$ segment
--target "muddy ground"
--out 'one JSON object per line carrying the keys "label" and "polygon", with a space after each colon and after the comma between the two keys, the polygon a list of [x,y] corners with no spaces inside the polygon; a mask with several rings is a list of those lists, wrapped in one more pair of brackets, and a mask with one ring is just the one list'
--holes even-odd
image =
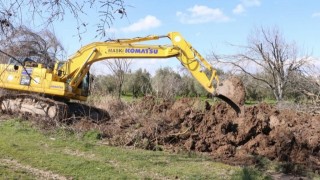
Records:
{"label": "muddy ground", "polygon": [[214,159],[233,164],[254,164],[258,158],[265,157],[272,160],[306,166],[316,171],[320,171],[320,115],[314,115],[298,112],[291,110],[278,110],[273,106],[266,104],[259,104],[255,106],[246,107],[245,112],[243,117],[238,117],[233,109],[224,103],[219,103],[213,106],[195,99],[182,99],[175,102],[157,102],[154,97],[146,97],[142,100],[128,105],[114,102],[109,103],[106,108],[110,114],[111,118],[107,121],[103,122],[97,124],[87,120],[79,121],[71,125],[73,128],[81,131],[85,131],[94,128],[99,130],[104,143],[109,145],[122,146],[133,146],[139,148],[154,150],[167,150],[176,152],[187,151],[209,154]]}

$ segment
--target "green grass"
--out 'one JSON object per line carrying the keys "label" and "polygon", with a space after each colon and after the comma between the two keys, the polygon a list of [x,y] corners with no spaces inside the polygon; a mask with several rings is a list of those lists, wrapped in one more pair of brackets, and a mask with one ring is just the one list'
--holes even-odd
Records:
{"label": "green grass", "polygon": [[30,173],[24,170],[17,169],[13,169],[13,168],[6,164],[0,164],[0,177],[5,177],[5,179],[32,179],[34,176]]}
{"label": "green grass", "polygon": [[[191,154],[171,154],[167,152],[153,151],[148,151],[137,149],[132,149],[106,146],[101,144],[97,138],[97,132],[91,131],[80,137],[73,133],[62,130],[52,133],[47,133],[46,135],[31,127],[28,122],[21,122],[17,120],[0,121],[0,161],[9,159],[14,160],[23,165],[27,165],[40,170],[47,171],[69,178],[82,179],[104,179],[108,178],[117,179],[173,179],[177,178],[184,179],[269,179],[264,173],[253,168],[243,168],[236,166],[230,166],[222,163],[214,162],[206,157]],[[18,170],[7,165],[0,165],[0,176],[4,179],[20,179],[20,177],[27,179],[37,178],[37,176],[25,170]]]}
{"label": "green grass", "polygon": [[129,94],[125,94],[127,95],[121,95],[121,100],[125,102],[131,102],[140,98],[142,97],[134,98],[133,95]]}
{"label": "green grass", "polygon": [[[272,105],[274,105],[278,102],[276,100],[272,99],[265,99],[261,101],[262,102]],[[246,100],[245,105],[255,105],[259,103],[261,102],[260,101],[252,100]]]}

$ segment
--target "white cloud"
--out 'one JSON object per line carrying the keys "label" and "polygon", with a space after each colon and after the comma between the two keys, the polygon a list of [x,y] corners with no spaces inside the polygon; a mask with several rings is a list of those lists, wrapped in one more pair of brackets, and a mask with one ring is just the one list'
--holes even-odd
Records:
{"label": "white cloud", "polygon": [[158,27],[161,25],[161,21],[154,16],[148,15],[144,18],[139,20],[131,25],[127,27],[121,28],[121,31],[126,32],[136,32],[140,31],[147,30]]}
{"label": "white cloud", "polygon": [[317,18],[315,17],[320,17],[320,12],[316,12],[312,14],[312,17]]}
{"label": "white cloud", "polygon": [[212,22],[225,22],[230,20],[230,18],[224,14],[222,10],[218,8],[210,8],[206,6],[196,5],[191,8],[187,9],[187,11],[185,12],[180,12],[180,11],[176,13],[176,16],[179,17],[180,21],[181,22],[187,24],[198,24]]}
{"label": "white cloud", "polygon": [[246,11],[245,10],[245,9],[243,5],[242,4],[238,4],[233,10],[233,13],[236,14],[241,14]]}
{"label": "white cloud", "polygon": [[261,4],[261,0],[243,0],[241,1],[243,5],[247,7],[260,6]]}
{"label": "white cloud", "polygon": [[243,14],[245,12],[247,8],[252,7],[257,7],[261,5],[261,0],[241,0],[241,3],[236,6],[233,10],[233,13],[236,14]]}

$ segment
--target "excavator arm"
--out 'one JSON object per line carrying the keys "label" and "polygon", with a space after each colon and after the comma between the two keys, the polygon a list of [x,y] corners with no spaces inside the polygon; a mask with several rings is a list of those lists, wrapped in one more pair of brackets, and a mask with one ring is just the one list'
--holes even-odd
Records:
{"label": "excavator arm", "polygon": [[[72,88],[76,88],[90,68],[93,63],[107,59],[124,58],[165,58],[176,57],[181,63],[208,92],[213,93],[214,89],[211,81],[216,80],[219,84],[219,80],[215,69],[177,32],[172,32],[165,36],[150,36],[125,40],[118,40],[106,42],[98,42],[90,44],[82,48],[65,63],[59,70],[61,72],[60,81],[68,82]],[[137,44],[135,43],[151,40],[157,40],[166,37],[170,39],[173,45],[145,45]],[[208,78],[204,71],[204,68],[208,69],[212,75]]]}

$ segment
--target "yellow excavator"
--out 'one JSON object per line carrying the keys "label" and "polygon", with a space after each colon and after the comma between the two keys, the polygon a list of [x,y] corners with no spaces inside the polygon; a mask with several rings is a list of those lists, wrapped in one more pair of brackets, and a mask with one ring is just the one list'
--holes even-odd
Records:
{"label": "yellow excavator", "polygon": [[[177,32],[171,32],[166,35],[160,36],[156,35],[129,39],[120,39],[103,42],[95,42],[87,45],[79,49],[75,54],[65,61],[56,61],[54,67],[50,68],[43,64],[35,62],[31,58],[26,58],[12,61],[7,64],[0,64],[0,88],[7,90],[14,90],[19,93],[6,93],[0,97],[0,107],[2,111],[14,113],[26,113],[38,116],[46,116],[52,119],[57,119],[66,118],[70,111],[78,111],[82,107],[68,100],[75,100],[86,101],[89,94],[89,71],[92,64],[99,61],[117,58],[165,58],[176,57],[181,63],[206,90],[215,96],[223,100],[233,107],[237,113],[241,113],[241,108],[244,104],[244,99],[245,95],[242,82],[236,78],[232,78],[220,83],[216,70]],[[161,38],[169,38],[172,44],[168,45],[152,45],[140,44],[143,42],[153,40],[158,40]],[[206,69],[211,73],[208,77],[204,71]],[[81,113],[91,113],[86,111]]]}

